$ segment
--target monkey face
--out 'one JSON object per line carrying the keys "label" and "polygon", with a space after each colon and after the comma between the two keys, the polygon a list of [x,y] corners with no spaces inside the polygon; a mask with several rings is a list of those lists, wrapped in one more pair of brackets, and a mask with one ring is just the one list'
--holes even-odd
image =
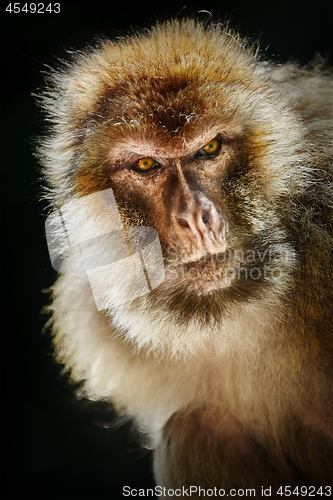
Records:
{"label": "monkey face", "polygon": [[[166,282],[156,289],[160,300],[162,288],[168,288],[168,295],[178,296],[180,288],[185,295],[205,296],[211,302],[212,294],[222,295],[226,304],[230,300],[244,300],[257,295],[275,280],[276,265],[282,265],[278,254],[281,241],[281,230],[275,231],[278,219],[267,203],[264,178],[258,163],[249,161],[244,137],[231,125],[209,127],[205,125],[200,133],[192,131],[170,135],[169,140],[164,136],[149,137],[133,133],[130,138],[119,135],[106,152],[103,171],[103,187],[112,187],[124,226],[149,225],[157,230],[163,251],[166,270]],[[88,185],[84,174],[78,172],[78,185]],[[90,185],[97,190],[100,175],[90,179]],[[270,239],[267,238],[267,221],[270,225]],[[205,303],[205,311],[210,310]]]}
{"label": "monkey face", "polygon": [[[234,154],[232,144],[237,139],[228,134],[217,134],[214,138],[211,131],[186,144],[179,136],[162,147],[144,141],[132,142],[131,149],[126,155],[126,159],[121,159],[127,145],[121,143],[108,154],[111,162],[120,154],[119,164],[123,163],[124,167],[113,169],[112,162],[109,173],[113,188],[126,224],[139,224],[143,222],[157,230],[164,253],[165,260],[170,277],[173,273],[182,272],[183,282],[187,281],[188,285],[201,290],[206,290],[225,286],[227,277],[219,271],[223,268],[222,261],[227,252],[228,224],[223,205],[219,200],[221,196],[219,188],[224,167]],[[208,272],[214,257],[224,257],[217,263],[215,276],[209,276]],[[193,280],[194,274],[199,268],[203,274],[201,279]],[[124,184],[129,188],[124,190]]]}

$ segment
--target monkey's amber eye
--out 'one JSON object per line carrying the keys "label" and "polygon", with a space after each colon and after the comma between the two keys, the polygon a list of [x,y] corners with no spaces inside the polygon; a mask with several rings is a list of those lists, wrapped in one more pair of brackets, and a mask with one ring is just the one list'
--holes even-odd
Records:
{"label": "monkey's amber eye", "polygon": [[220,142],[216,139],[212,139],[211,141],[206,144],[203,148],[204,151],[209,154],[214,153],[218,150],[220,146]]}
{"label": "monkey's amber eye", "polygon": [[147,171],[154,167],[156,164],[156,163],[153,159],[148,157],[149,158],[143,158],[137,161],[136,165],[139,169],[143,171]]}

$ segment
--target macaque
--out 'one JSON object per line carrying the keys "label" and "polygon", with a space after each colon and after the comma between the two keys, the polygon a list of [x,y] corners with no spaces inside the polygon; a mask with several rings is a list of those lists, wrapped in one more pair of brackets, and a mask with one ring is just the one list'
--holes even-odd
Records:
{"label": "macaque", "polygon": [[[97,45],[76,53],[53,71],[41,99],[50,123],[49,133],[41,142],[39,153],[47,186],[46,195],[54,212],[73,207],[71,221],[78,235],[77,242],[94,241],[92,253],[98,255],[97,234],[119,233],[128,263],[135,254],[130,250],[141,230],[149,228],[158,236],[162,259],[162,278],[141,293],[131,296],[132,285],[126,288],[126,272],[112,285],[117,269],[124,268],[120,255],[99,268],[100,286],[96,288],[80,259],[80,245],[63,255],[51,303],[53,341],[56,360],[64,364],[74,382],[82,382],[84,397],[111,401],[119,415],[131,416],[154,449],[154,472],[156,484],[172,491],[193,486],[191,498],[201,498],[198,487],[228,491],[253,488],[252,497],[262,498],[262,488],[271,488],[271,498],[279,498],[287,486],[294,498],[303,491],[329,497],[333,459],[332,397],[332,252],[333,248],[332,227],[332,80],[330,71],[311,65],[303,69],[292,63],[282,65],[260,60],[257,49],[229,28],[218,24],[208,27],[193,19],[158,24],[149,31],[115,41],[101,40]],[[99,193],[112,193],[118,219],[109,216]],[[103,240],[103,252],[118,244],[117,236],[110,242]],[[144,274],[148,277],[151,252],[146,252]],[[90,200],[81,219],[74,211]],[[92,219],[91,230],[84,226],[88,216]]]}

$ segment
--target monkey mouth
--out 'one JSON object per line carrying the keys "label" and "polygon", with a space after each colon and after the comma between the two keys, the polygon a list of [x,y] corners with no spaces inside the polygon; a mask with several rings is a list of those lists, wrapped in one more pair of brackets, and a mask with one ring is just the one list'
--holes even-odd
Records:
{"label": "monkey mouth", "polygon": [[166,276],[179,282],[193,290],[202,291],[209,291],[229,287],[234,279],[234,270],[235,262],[231,251],[225,251],[212,254],[206,254],[200,259],[183,262],[178,262],[169,264],[166,269]]}
{"label": "monkey mouth", "polygon": [[225,252],[219,252],[221,253],[209,254],[205,255],[199,259],[192,260],[184,262],[182,264],[185,270],[189,272],[191,268],[195,268],[199,270],[204,270],[209,269],[212,271],[217,269],[223,266],[227,262],[232,262],[229,253]]}

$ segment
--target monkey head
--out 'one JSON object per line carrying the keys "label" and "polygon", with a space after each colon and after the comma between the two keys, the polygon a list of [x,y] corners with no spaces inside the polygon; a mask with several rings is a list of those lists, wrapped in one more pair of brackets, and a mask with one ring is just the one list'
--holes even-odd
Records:
{"label": "monkey head", "polygon": [[53,76],[54,89],[44,96],[46,106],[67,119],[57,121],[55,135],[50,145],[58,151],[58,169],[45,169],[56,203],[60,205],[72,196],[82,197],[112,187],[124,226],[149,226],[157,230],[163,251],[166,277],[163,283],[147,295],[126,306],[128,310],[172,312],[175,323],[215,324],[243,304],[253,304],[265,297],[266,302],[277,302],[289,287],[291,274],[296,264],[296,251],[290,241],[290,230],[285,215],[311,178],[307,171],[299,169],[299,164],[309,153],[300,121],[290,109],[286,98],[251,50],[243,47],[243,41],[233,32],[218,28],[208,30],[192,21],[170,23],[154,28],[148,36],[138,36],[115,43],[108,41],[76,58]]}

